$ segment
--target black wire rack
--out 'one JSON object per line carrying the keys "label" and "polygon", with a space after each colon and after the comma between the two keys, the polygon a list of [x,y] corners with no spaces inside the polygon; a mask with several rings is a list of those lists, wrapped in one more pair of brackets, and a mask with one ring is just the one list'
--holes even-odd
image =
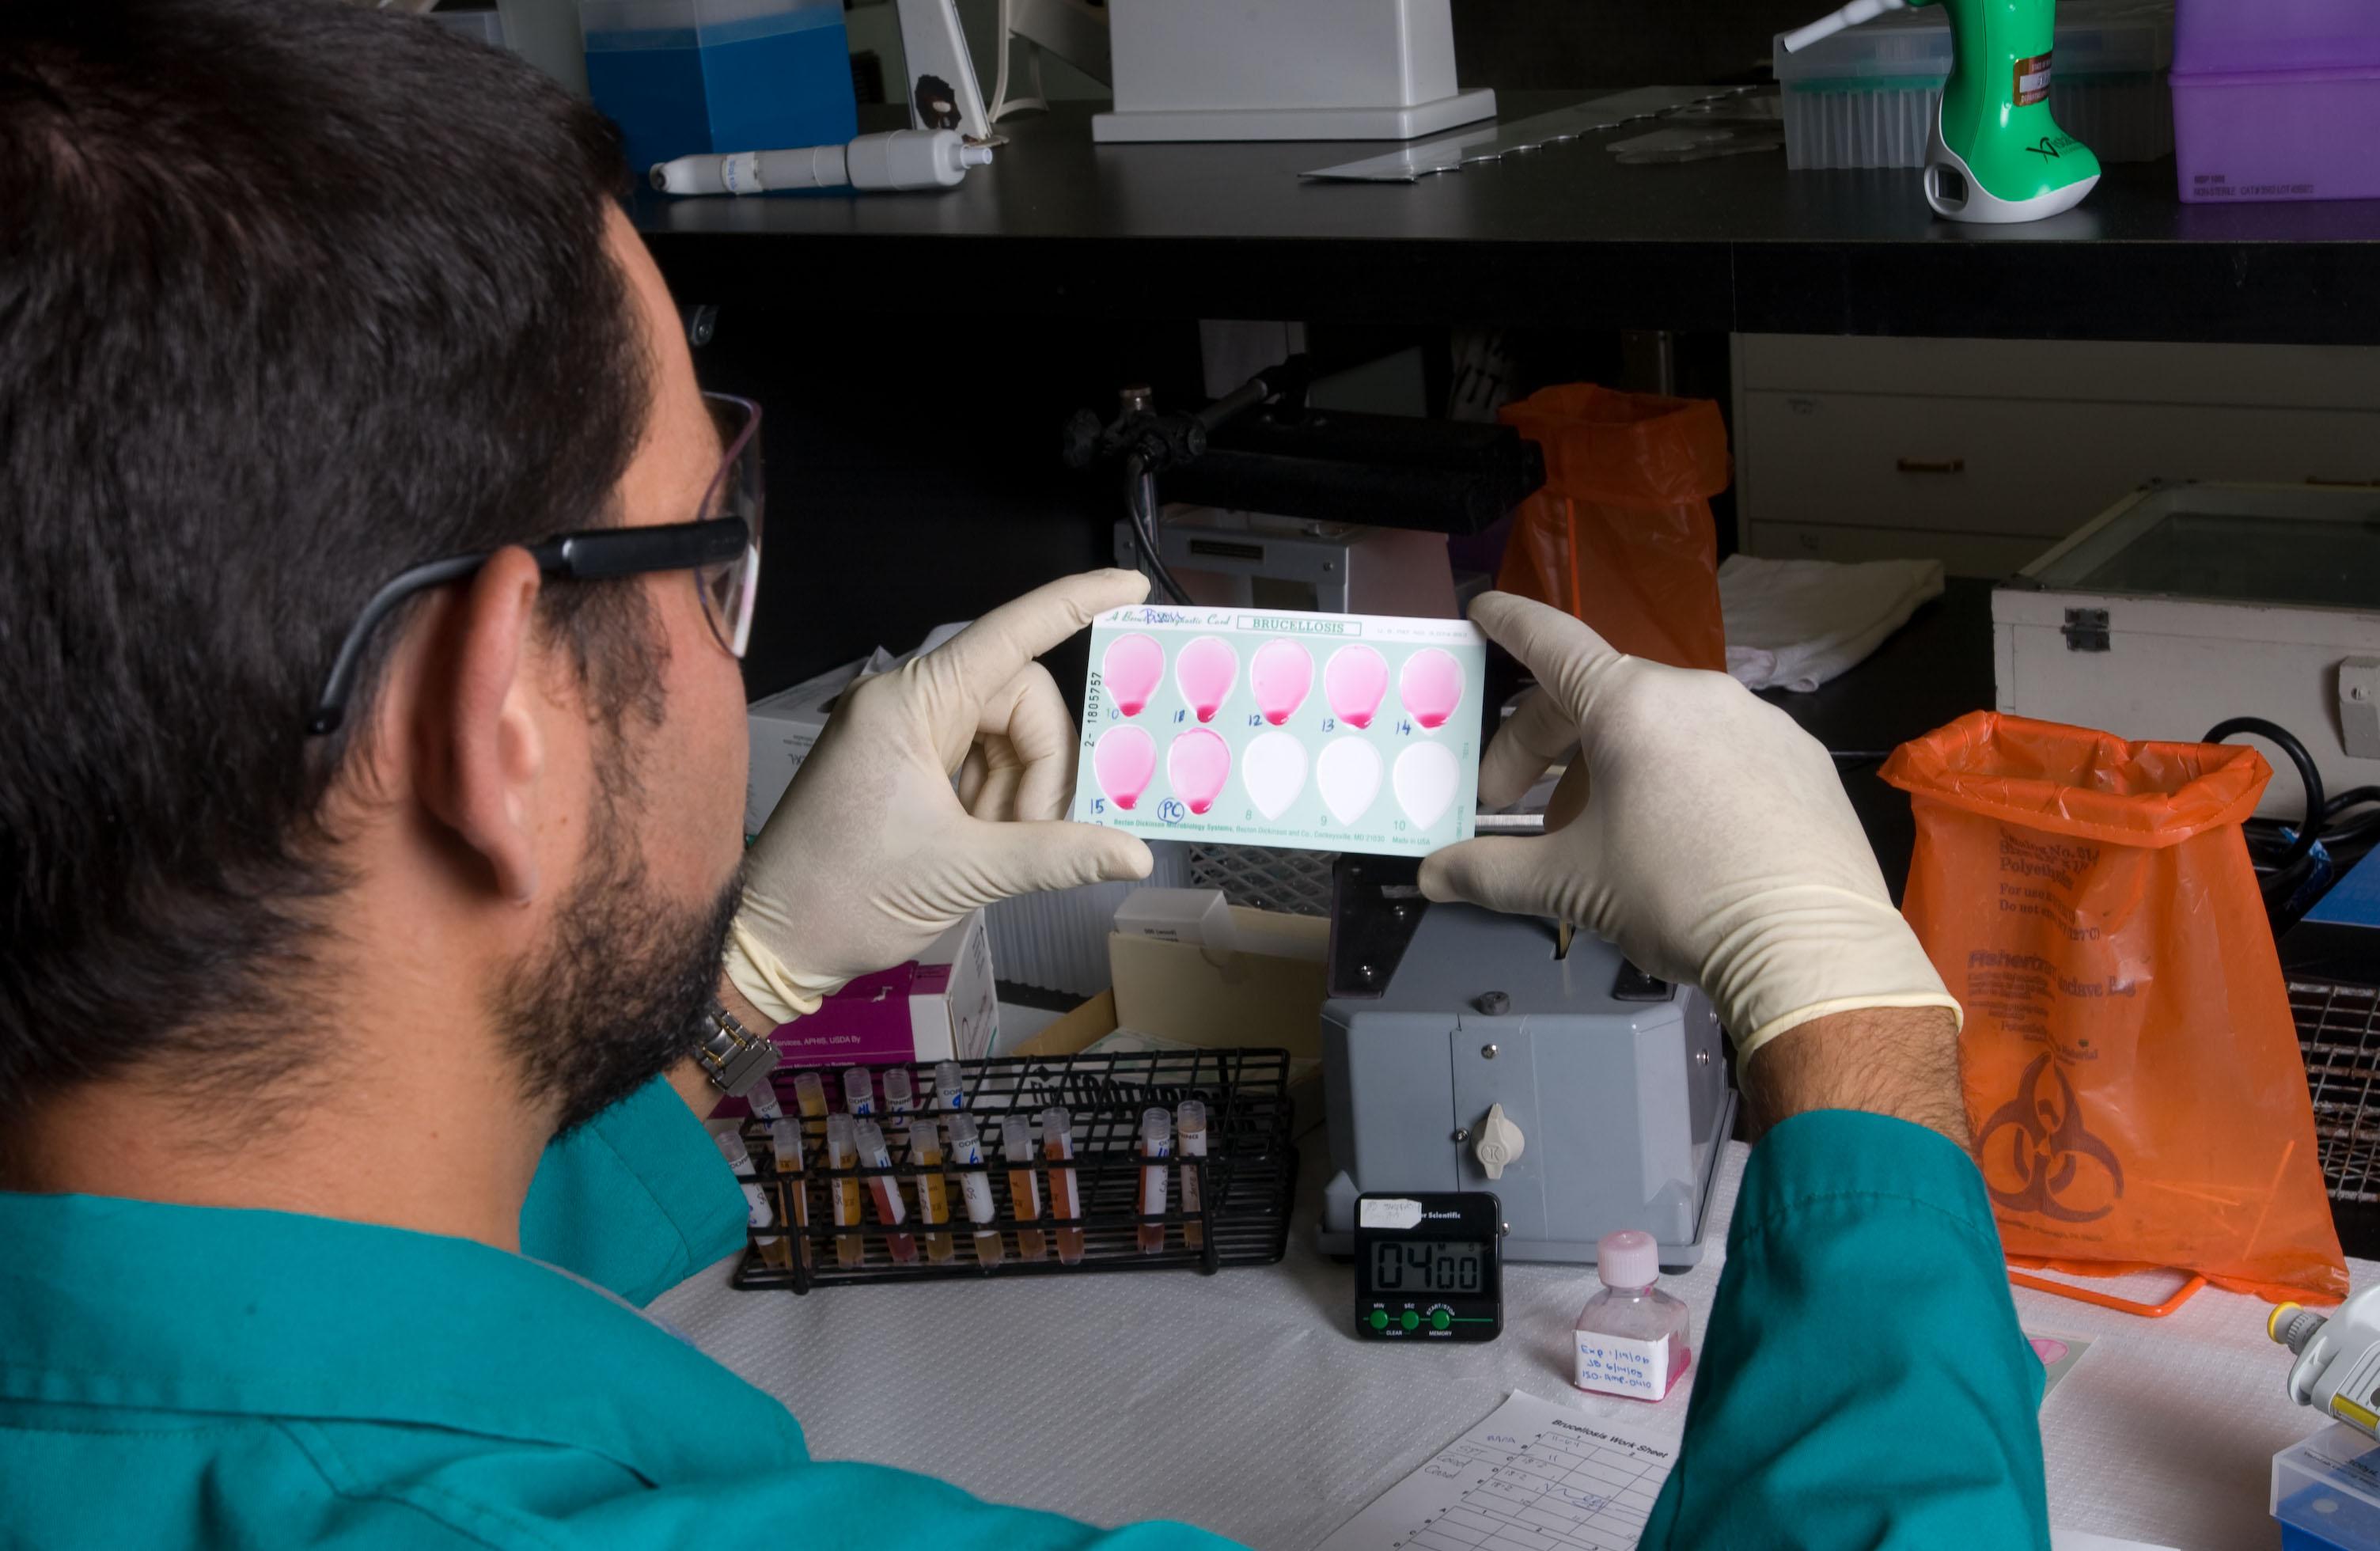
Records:
{"label": "black wire rack", "polygon": [[2287,986],[2313,1104],[2320,1160],[2325,1185],[2335,1203],[2380,1204],[2380,988],[2292,979]]}
{"label": "black wire rack", "polygon": [[[1286,1050],[1244,1049],[999,1058],[961,1062],[957,1097],[935,1091],[931,1066],[867,1066],[890,1167],[830,1164],[826,1113],[802,1113],[795,1069],[779,1068],[770,1079],[786,1123],[799,1128],[800,1157],[780,1157],[771,1120],[756,1114],[739,1128],[772,1222],[750,1230],[731,1281],[737,1289],[807,1291],[831,1286],[1187,1267],[1209,1273],[1227,1266],[1274,1264],[1285,1254],[1297,1170]],[[1172,1154],[1154,1164],[1141,1150],[1142,1112],[1196,1098],[1207,1109],[1206,1155],[1194,1157],[1175,1135]],[[983,1163],[970,1166],[953,1161],[947,1121],[963,1113],[978,1126]],[[1050,1160],[1039,1117],[1051,1106],[1070,1111],[1073,1158]],[[931,1116],[937,1120],[941,1160],[919,1163],[909,1142],[909,1122]],[[909,1072],[917,1097],[907,1114],[885,1110],[881,1077],[892,1071]],[[1030,1157],[1008,1157],[1002,1123],[1017,1115],[1033,1125]],[[1072,1170],[1080,1215],[1061,1218],[1056,1170]],[[817,1069],[832,1109],[842,1111],[844,1069]],[[990,1218],[978,1222],[969,1211],[970,1175],[991,1198]],[[1034,1217],[1018,1214],[1020,1177],[1029,1171]],[[890,1224],[878,1186],[897,1194],[903,1221]],[[1144,1211],[1153,1199],[1149,1169],[1161,1171],[1162,1211]]]}

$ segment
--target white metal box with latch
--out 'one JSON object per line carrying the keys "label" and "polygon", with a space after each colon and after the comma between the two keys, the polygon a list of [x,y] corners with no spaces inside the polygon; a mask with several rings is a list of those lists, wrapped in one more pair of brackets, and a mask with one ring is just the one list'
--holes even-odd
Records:
{"label": "white metal box with latch", "polygon": [[[2289,730],[2310,751],[2328,792],[2380,782],[2380,489],[2190,483],[2144,486],[2046,552],[1993,594],[1997,706],[2003,712],[2099,729],[2132,739],[2196,741],[2216,723],[2240,715],[2260,717]],[[2304,797],[2286,761],[2265,745],[2279,771],[2258,811],[2269,817],[2301,818]]]}

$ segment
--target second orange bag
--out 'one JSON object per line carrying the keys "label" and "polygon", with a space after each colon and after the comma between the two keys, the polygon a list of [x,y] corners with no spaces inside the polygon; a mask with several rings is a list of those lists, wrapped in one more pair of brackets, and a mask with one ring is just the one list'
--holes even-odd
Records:
{"label": "second orange bag", "polygon": [[1730,465],[1724,423],[1716,402],[1612,392],[1587,383],[1547,388],[1503,408],[1500,418],[1544,449],[1547,483],[1521,507],[1498,577],[1499,588],[1549,604],[1581,618],[1620,651],[1685,668],[1727,670],[1718,578],[1717,539],[1708,500],[1727,487]]}
{"label": "second orange bag", "polygon": [[1961,1048],[1970,1126],[2008,1254],[2105,1274],[2146,1265],[2191,1269],[2232,1290],[2329,1303],[2349,1287],[2318,1160],[2312,1103],[2276,950],[2241,830],[2272,773],[2250,747],[2129,741],[2082,729],[1978,711],[1899,748],[1881,775],[1912,795],[1918,833],[1903,910],[1966,1016]]}

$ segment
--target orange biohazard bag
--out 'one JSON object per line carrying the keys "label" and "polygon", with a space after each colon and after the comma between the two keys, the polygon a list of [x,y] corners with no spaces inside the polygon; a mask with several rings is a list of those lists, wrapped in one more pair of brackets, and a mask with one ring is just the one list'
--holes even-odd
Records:
{"label": "orange biohazard bag", "polygon": [[2136,742],[2078,728],[1978,711],[1900,747],[1882,769],[1883,779],[1911,794],[1918,833],[1903,910],[1966,1016],[1961,1047],[1967,1112],[2007,1253],[2075,1272],[2112,1274],[2155,1265],[2195,1271],[2219,1286],[2272,1299],[2338,1300],[2349,1285],[2318,1161],[2311,1099],[2274,942],[2241,831],[2272,772],[2249,746]]}
{"label": "orange biohazard bag", "polygon": [[1707,500],[1727,487],[1730,465],[1724,423],[1714,402],[1617,393],[1585,383],[1544,389],[1500,410],[1501,418],[1544,449],[1547,484],[1520,509],[1500,571],[1498,588],[1560,608],[1590,624],[1619,650],[1681,667],[1726,671],[1715,528]]}

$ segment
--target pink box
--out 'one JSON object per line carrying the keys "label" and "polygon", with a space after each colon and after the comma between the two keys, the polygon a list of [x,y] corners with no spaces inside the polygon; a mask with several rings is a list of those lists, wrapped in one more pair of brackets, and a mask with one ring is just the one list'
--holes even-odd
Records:
{"label": "pink box", "polygon": [[[778,1027],[772,1034],[784,1069],[900,1064],[928,1065],[942,1060],[978,1060],[990,1055],[997,1035],[997,995],[984,914],[978,910],[938,939],[917,960],[854,981],[823,1000],[816,1012]],[[713,1113],[731,1119],[749,1112],[741,1099],[725,1099]]]}

